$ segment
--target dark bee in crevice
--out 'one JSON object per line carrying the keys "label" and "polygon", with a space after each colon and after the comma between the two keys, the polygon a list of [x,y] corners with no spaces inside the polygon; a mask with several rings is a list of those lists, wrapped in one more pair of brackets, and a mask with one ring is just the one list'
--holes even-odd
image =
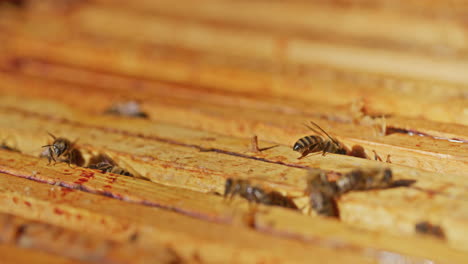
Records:
{"label": "dark bee in crevice", "polygon": [[69,166],[73,164],[80,166],[84,162],[83,158],[78,150],[74,147],[75,143],[73,143],[69,140],[65,138],[61,137],[57,137],[50,133],[48,133],[54,140],[52,144],[45,145],[41,147],[46,148],[46,150],[40,155],[48,158],[49,166],[53,160],[54,164],[58,162],[67,162]]}
{"label": "dark bee in crevice", "polygon": [[387,188],[393,186],[393,177],[391,169],[387,168],[371,168],[367,169],[356,169],[349,172],[344,175],[335,182],[338,192],[341,194],[351,191],[364,190]]}
{"label": "dark bee in crevice", "polygon": [[434,236],[440,239],[445,239],[445,233],[441,227],[437,225],[433,225],[430,223],[426,221],[421,221],[423,222],[420,222],[415,225],[415,229],[416,233]]}
{"label": "dark bee in crevice", "polygon": [[104,154],[99,154],[95,156],[94,156],[90,159],[88,168],[93,169],[101,170],[104,173],[112,173],[127,176],[134,176],[133,174],[126,170],[118,166],[111,158]]}
{"label": "dark bee in crevice", "polygon": [[101,161],[103,162],[98,162],[100,163],[90,165],[89,168],[93,169],[97,169],[102,171],[104,173],[111,173],[118,174],[126,176],[133,176],[131,173],[122,168],[112,164],[106,161]]}
{"label": "dark bee in crevice", "polygon": [[346,155],[348,152],[347,148],[340,142],[331,136],[319,126],[315,122],[309,121],[315,128],[305,124],[306,127],[313,131],[316,135],[310,135],[299,139],[293,146],[293,150],[302,154],[298,159],[300,159],[306,156],[311,153],[322,152],[323,157],[326,153],[330,153],[341,154]]}
{"label": "dark bee in crevice", "polygon": [[144,118],[148,118],[148,114],[142,111],[141,111],[139,103],[135,101],[129,101],[125,102],[122,102],[116,103],[111,106],[106,110],[105,109],[104,114],[120,116],[129,117]]}
{"label": "dark bee in crevice", "polygon": [[238,195],[246,199],[250,202],[274,206],[279,206],[292,209],[297,209],[297,207],[290,197],[285,196],[280,193],[276,191],[268,191],[258,186],[253,186],[248,180],[240,179],[234,179],[228,178],[225,184],[225,188],[224,197],[231,200],[234,196]]}
{"label": "dark bee in crevice", "polygon": [[333,216],[338,217],[339,215],[336,204],[336,199],[340,197],[341,195],[351,191],[362,191],[374,189],[388,188],[393,187],[394,183],[391,170],[387,168],[372,168],[368,169],[355,169],[343,175],[335,181],[330,181],[325,171],[317,169],[311,170],[309,173],[305,193],[309,198],[310,205],[309,207],[309,211],[314,210],[317,214],[327,216]]}

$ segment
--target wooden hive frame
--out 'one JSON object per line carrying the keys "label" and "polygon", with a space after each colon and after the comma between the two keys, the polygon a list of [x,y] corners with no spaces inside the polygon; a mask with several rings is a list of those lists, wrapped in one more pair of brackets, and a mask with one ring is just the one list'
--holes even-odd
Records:
{"label": "wooden hive frame", "polygon": [[[397,1],[391,6],[384,0],[371,2],[363,0],[343,1],[342,5],[324,0],[311,4],[298,1],[284,2],[207,0],[175,6],[169,1],[61,1],[47,0],[40,3],[25,1],[22,7],[0,2],[0,41],[4,50],[0,57],[0,141],[21,151],[0,150],[0,253],[5,263],[131,263],[308,263],[425,263],[463,263],[467,261],[468,112],[466,66],[467,29],[462,24],[467,10],[461,1],[453,1],[459,7],[454,13],[438,0],[421,7],[417,1]],[[307,214],[308,201],[305,192],[309,168],[320,168],[334,175],[341,175],[355,168],[390,167],[395,181],[409,183],[396,188],[347,193],[336,199],[340,219]],[[59,162],[50,166],[40,154],[51,139],[47,132],[74,141],[86,162],[98,154],[104,154],[137,177],[129,177]],[[227,178],[246,179],[257,185],[292,197],[302,211],[263,205],[255,206],[240,198],[228,201],[221,196]],[[363,149],[360,157],[333,154],[308,156],[302,159],[290,148],[296,140],[312,133],[302,124],[315,121],[349,148]],[[113,103],[136,99],[148,119],[122,117],[103,114]],[[417,233],[415,226],[424,221],[441,228],[444,238]],[[391,164],[374,160],[374,151],[384,159],[389,155]],[[252,147],[252,137],[258,138],[259,151]]]}

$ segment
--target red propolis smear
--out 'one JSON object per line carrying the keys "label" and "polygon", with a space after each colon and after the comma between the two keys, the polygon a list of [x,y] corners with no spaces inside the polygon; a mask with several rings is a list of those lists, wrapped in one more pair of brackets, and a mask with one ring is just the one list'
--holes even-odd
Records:
{"label": "red propolis smear", "polygon": [[106,185],[102,187],[106,188],[112,188],[112,186],[110,185]]}
{"label": "red propolis smear", "polygon": [[57,215],[61,215],[65,213],[64,211],[58,208],[54,208],[54,213],[59,214]]}
{"label": "red propolis smear", "polygon": [[110,174],[108,178],[107,176],[107,182],[111,184],[112,184],[117,180],[118,176],[113,174],[111,176]]}
{"label": "red propolis smear", "polygon": [[78,184],[82,184],[88,182],[89,180],[89,178],[79,178],[79,179],[74,182],[74,183]]}
{"label": "red propolis smear", "polygon": [[13,197],[13,201],[16,205],[18,202],[18,198],[17,197]]}
{"label": "red propolis smear", "polygon": [[83,172],[79,175],[82,177],[88,178],[89,179],[94,177],[94,172],[88,171],[81,171]]}
{"label": "red propolis smear", "polygon": [[80,220],[82,219],[82,216],[79,214],[77,214],[76,217],[79,221]]}
{"label": "red propolis smear", "polygon": [[67,195],[69,193],[74,191],[73,189],[69,188],[62,188],[61,191],[62,192],[61,195],[63,197]]}
{"label": "red propolis smear", "polygon": [[12,159],[9,159],[6,161],[10,162],[14,162],[16,160]]}
{"label": "red propolis smear", "polygon": [[31,207],[31,203],[27,201],[24,201],[24,204],[29,207]]}

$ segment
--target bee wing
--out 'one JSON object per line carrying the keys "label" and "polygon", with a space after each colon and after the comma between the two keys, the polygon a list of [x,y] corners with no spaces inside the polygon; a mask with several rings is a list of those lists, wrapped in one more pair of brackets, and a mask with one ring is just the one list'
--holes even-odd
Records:
{"label": "bee wing", "polygon": [[[310,123],[319,129],[324,134],[334,143],[339,146],[340,146],[340,145],[339,141],[334,138],[331,136],[324,130],[318,125],[312,121],[310,121]],[[316,130],[308,126],[306,126],[310,129],[315,132]]]}

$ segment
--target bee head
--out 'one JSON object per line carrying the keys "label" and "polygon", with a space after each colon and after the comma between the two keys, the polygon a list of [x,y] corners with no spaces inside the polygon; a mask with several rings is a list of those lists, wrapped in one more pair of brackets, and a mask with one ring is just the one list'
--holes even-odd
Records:
{"label": "bee head", "polygon": [[232,190],[233,180],[230,178],[228,178],[225,183],[225,186],[224,197],[228,197],[227,196]]}
{"label": "bee head", "polygon": [[57,157],[58,156],[62,155],[66,150],[68,148],[68,144],[65,140],[61,139],[57,139],[53,144],[52,148]]}

